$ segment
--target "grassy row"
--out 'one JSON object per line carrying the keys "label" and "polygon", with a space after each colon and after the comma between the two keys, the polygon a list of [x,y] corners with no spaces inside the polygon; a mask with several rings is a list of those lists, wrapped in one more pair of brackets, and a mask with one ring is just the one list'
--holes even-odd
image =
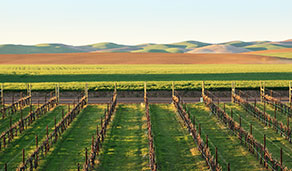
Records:
{"label": "grassy row", "polygon": [[20,164],[22,160],[22,149],[25,149],[25,156],[29,156],[35,149],[35,138],[36,134],[38,136],[39,144],[43,141],[41,140],[46,138],[46,126],[48,126],[49,130],[50,133],[54,128],[54,118],[56,117],[57,122],[61,120],[62,116],[62,108],[63,110],[64,108],[66,112],[66,107],[64,106],[57,106],[57,107],[42,117],[38,119],[31,125],[21,134],[10,143],[7,148],[0,152],[0,169],[4,169],[4,165],[6,162],[8,166],[8,170],[16,170],[16,169]]}
{"label": "grassy row", "polygon": [[[286,114],[279,111],[276,111],[276,118],[279,122],[281,122],[285,125],[287,125],[288,119]],[[275,115],[274,111],[275,111],[273,106],[266,104],[266,113],[270,115],[272,117],[274,117]],[[264,111],[264,104],[262,103],[258,103],[257,106],[260,110]],[[290,117],[289,122],[290,127],[292,124],[292,120]]]}
{"label": "grassy row", "polygon": [[202,130],[202,137],[205,138],[208,134],[209,144],[208,142],[212,154],[215,154],[215,148],[218,147],[218,159],[219,163],[223,168],[223,170],[227,170],[227,165],[229,162],[231,166],[231,170],[260,170],[262,167],[255,156],[248,152],[248,149],[246,149],[237,137],[226,127],[225,127],[223,123],[219,122],[215,115],[210,114],[210,110],[202,103],[198,103],[196,104],[192,104],[188,105],[189,110],[192,117],[194,116],[196,119],[197,129],[200,122]]}
{"label": "grassy row", "polygon": [[102,149],[99,160],[99,164],[96,170],[149,170],[148,142],[146,130],[147,130],[146,119],[145,115],[144,108],[138,104],[133,104],[131,105],[118,105],[117,109],[112,122],[108,131]]}
{"label": "grassy row", "polygon": [[[21,113],[20,115],[21,111],[19,109],[16,113],[12,114],[10,114],[3,119],[2,118],[1,116],[0,123],[0,131],[1,133],[7,130],[10,126],[10,119],[11,117],[12,125],[21,119]],[[26,108],[22,109],[22,114],[23,118],[27,115],[29,114],[30,108],[31,107],[24,107]],[[35,107],[36,106],[33,106],[33,110]]]}
{"label": "grassy row", "polygon": [[103,116],[104,110],[107,107],[104,105],[92,105],[85,107],[81,112],[66,131],[60,138],[49,154],[40,164],[40,170],[77,170],[77,165],[79,162],[81,167],[85,160],[85,148],[86,146],[90,154],[92,136],[94,135],[96,138],[96,130],[97,124],[100,129],[100,117]]}
{"label": "grassy row", "polygon": [[150,111],[154,141],[156,159],[158,170],[208,170],[205,162],[193,141],[192,137],[188,134],[187,129],[182,127],[179,123],[178,117],[176,116],[174,107],[168,104],[169,105],[150,105]]}
{"label": "grassy row", "polygon": [[[239,123],[239,116],[241,116],[242,127],[249,132],[251,123],[252,125],[252,134],[257,141],[263,144],[264,139],[264,135],[266,135],[266,142],[267,148],[269,151],[273,156],[275,158],[279,161],[280,161],[280,148],[283,148],[283,164],[288,167],[292,169],[292,144],[290,144],[288,140],[278,134],[274,129],[267,126],[267,127],[259,120],[254,117],[250,114],[245,111],[241,106],[234,104],[226,104],[226,111],[230,116],[230,109],[232,109],[233,113],[233,119]],[[221,104],[222,108],[223,104]]]}

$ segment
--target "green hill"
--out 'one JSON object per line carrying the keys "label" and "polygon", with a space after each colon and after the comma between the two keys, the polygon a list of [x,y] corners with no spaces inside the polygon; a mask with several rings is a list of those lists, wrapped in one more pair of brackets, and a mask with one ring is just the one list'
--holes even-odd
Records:
{"label": "green hill", "polygon": [[97,50],[111,49],[118,48],[127,47],[127,45],[122,45],[109,42],[101,42],[103,43],[99,43],[83,46],[80,47],[89,47],[93,48]]}
{"label": "green hill", "polygon": [[269,43],[269,41],[254,41],[250,42],[238,41],[231,41],[229,42],[221,43],[221,45],[230,45],[232,46],[246,48],[244,47],[260,44]]}
{"label": "green hill", "polygon": [[182,41],[184,42],[173,43],[170,45],[177,45],[183,47],[181,48],[190,49],[197,48],[209,45],[212,45],[208,43],[205,43],[197,41]]}
{"label": "green hill", "polygon": [[252,51],[270,50],[276,49],[291,48],[292,48],[292,46],[287,46],[278,44],[270,43],[261,43],[263,44],[258,44],[246,46],[244,48],[248,49]]}
{"label": "green hill", "polygon": [[131,52],[148,53],[146,52],[150,53],[148,52],[155,53],[183,53],[184,51],[184,46],[180,45],[166,44],[157,44],[153,45],[147,45],[143,47],[141,48],[143,49],[131,51]]}
{"label": "green hill", "polygon": [[87,52],[89,51],[85,50],[72,46],[70,46],[62,44],[39,44],[34,46],[22,45],[17,45],[7,44],[5,45],[0,45],[0,54],[24,54],[43,53],[70,53],[83,52]]}
{"label": "green hill", "polygon": [[69,45],[61,44],[48,44],[26,45],[20,45],[8,44],[0,45],[0,54],[22,54],[45,53],[67,53],[90,52],[129,52],[152,53],[181,53],[194,52],[200,48],[212,45],[219,45],[230,46],[252,51],[268,50],[277,49],[288,48],[292,48],[292,40],[287,40],[285,41],[274,42],[266,41],[253,41],[249,42],[239,41],[234,41],[226,42],[218,44],[213,44],[196,41],[187,41],[165,44],[158,44],[148,43],[136,45],[128,45],[118,44],[110,42],[105,42],[86,45],[78,46]]}

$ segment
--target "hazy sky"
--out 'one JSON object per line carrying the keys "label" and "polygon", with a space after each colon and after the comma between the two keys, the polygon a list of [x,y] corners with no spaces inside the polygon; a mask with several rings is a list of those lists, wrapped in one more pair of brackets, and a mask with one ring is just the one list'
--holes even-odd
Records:
{"label": "hazy sky", "polygon": [[166,43],[190,40],[196,40],[213,43],[234,40],[283,40],[292,38],[292,0],[77,0],[0,0],[0,44],[12,43],[17,44],[58,43],[63,43],[77,45],[108,41],[113,42],[126,44],[153,43]]}

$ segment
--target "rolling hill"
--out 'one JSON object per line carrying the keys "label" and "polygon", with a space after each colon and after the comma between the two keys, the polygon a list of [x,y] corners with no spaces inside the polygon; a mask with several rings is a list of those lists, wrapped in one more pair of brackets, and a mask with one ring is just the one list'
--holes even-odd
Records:
{"label": "rolling hill", "polygon": [[158,44],[150,43],[135,45],[128,45],[118,44],[110,42],[105,42],[93,44],[77,46],[62,44],[46,44],[28,45],[24,45],[6,44],[0,45],[0,54],[24,54],[47,53],[69,53],[90,52],[94,53],[105,52],[121,52],[144,53],[237,53],[253,51],[257,51],[277,49],[292,48],[292,39],[288,40],[276,42],[266,41],[254,41],[250,42],[238,41],[233,41],[222,43],[217,44],[207,43],[196,41],[187,41],[165,44]]}
{"label": "rolling hill", "polygon": [[89,49],[79,48],[79,47],[61,44],[38,44],[33,46],[25,45],[20,45],[6,44],[4,45],[0,45],[0,54],[25,54],[44,53],[71,53],[84,52],[88,52],[91,50]]}
{"label": "rolling hill", "polygon": [[188,53],[239,53],[247,52],[251,51],[244,48],[234,46],[230,45],[208,45],[210,46],[206,46],[199,48],[197,48],[187,52]]}

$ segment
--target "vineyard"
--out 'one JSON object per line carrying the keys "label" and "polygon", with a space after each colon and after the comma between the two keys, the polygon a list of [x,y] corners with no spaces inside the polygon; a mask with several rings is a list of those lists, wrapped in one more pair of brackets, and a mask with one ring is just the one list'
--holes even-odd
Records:
{"label": "vineyard", "polygon": [[214,90],[220,90],[224,89],[230,90],[232,81],[237,81],[237,88],[254,89],[258,90],[260,80],[265,80],[267,86],[280,89],[288,88],[288,81],[292,79],[292,64],[236,64],[232,65],[224,64],[206,64],[202,65],[194,64],[185,65],[181,64],[163,65],[164,64],[122,65],[120,64],[112,65],[30,65],[0,65],[0,80],[5,83],[5,90],[17,91],[26,89],[26,83],[31,83],[33,91],[49,91],[53,89],[56,83],[60,83],[60,89],[63,91],[70,91],[83,90],[87,81],[89,91],[114,91],[114,82],[118,82],[117,89],[125,91],[132,90],[139,90],[143,91],[144,87],[144,81],[147,81],[147,90],[171,90],[171,81],[175,81],[177,90],[201,90],[201,81],[205,81],[205,87]]}
{"label": "vineyard", "polygon": [[213,92],[211,87],[204,82],[200,82],[201,95],[200,102],[186,103],[182,94],[176,91],[178,86],[173,83],[168,83],[172,94],[169,98],[172,103],[152,103],[148,96],[149,83],[142,83],[143,95],[142,102],[132,103],[120,103],[118,84],[112,85],[113,89],[111,96],[107,103],[90,104],[89,91],[93,91],[88,84],[82,85],[84,89],[72,98],[72,103],[64,103],[60,96],[62,89],[58,83],[46,93],[44,98],[35,97],[33,93],[33,84],[28,84],[12,94],[6,94],[5,86],[1,86],[0,132],[0,171],[17,170],[21,171],[32,170],[81,170],[85,171],[104,170],[212,170],[268,170],[287,171],[292,169],[292,92],[291,83],[285,83],[289,101],[284,101],[282,95],[268,83],[260,82],[258,89],[260,96],[256,97],[233,83],[225,88],[230,90],[231,96],[229,101],[224,101]]}

